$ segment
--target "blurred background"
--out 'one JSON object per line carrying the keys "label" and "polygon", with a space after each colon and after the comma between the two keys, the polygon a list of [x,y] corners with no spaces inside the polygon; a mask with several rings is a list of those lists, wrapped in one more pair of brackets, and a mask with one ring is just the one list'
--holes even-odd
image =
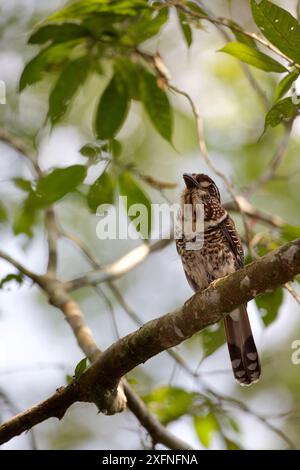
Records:
{"label": "blurred background", "polygon": [[[138,393],[147,397],[154,411],[165,406],[162,398],[151,398],[151,392],[164,386],[200,393],[207,387],[220,394],[236,398],[238,403],[246,403],[248,411],[242,410],[239,405],[223,403],[224,413],[232,418],[231,438],[239,447],[251,449],[285,449],[288,444],[271,426],[280,429],[298,447],[300,443],[300,365],[292,365],[292,342],[300,338],[300,309],[294,298],[284,291],[282,300],[273,303],[275,320],[266,328],[262,319],[263,312],[253,300],[249,305],[251,320],[263,366],[261,381],[250,389],[239,388],[233,380],[226,346],[222,345],[207,357],[203,335],[199,334],[175,348],[199,377],[193,379],[164,352],[128,374],[129,379]],[[233,183],[237,193],[261,174],[274,154],[283,132],[280,126],[269,130],[261,137],[264,123],[265,109],[244,74],[238,60],[217,51],[226,43],[218,31],[207,23],[193,30],[193,43],[188,50],[176,17],[172,15],[160,34],[143,45],[143,49],[152,52],[159,51],[169,69],[173,84],[189,93],[197,104],[204,120],[210,159]],[[44,124],[47,111],[47,96],[54,83],[48,78],[18,94],[18,80],[25,64],[39,49],[25,44],[35,25],[65,2],[58,0],[43,2],[36,0],[0,0],[0,79],[6,83],[6,104],[0,104],[0,126],[37,145],[42,170],[86,162],[78,150],[87,142],[93,140],[91,124],[99,93],[107,83],[107,76],[90,76],[63,121],[53,129]],[[41,292],[27,281],[21,286],[13,282],[0,290],[0,417],[1,421],[45,398],[66,381],[66,374],[71,374],[83,355],[60,311],[50,306]],[[184,97],[169,95],[175,110],[174,146],[170,145],[160,137],[139,105],[135,103],[118,137],[123,145],[122,161],[133,163],[142,172],[162,180],[178,183],[176,188],[159,192],[143,183],[153,202],[178,202],[183,185],[182,172],[204,172],[214,177],[204,163],[199,152],[193,116]],[[139,449],[151,444],[135,417],[128,412],[110,417],[99,415],[94,405],[75,404],[71,407],[61,422],[51,419],[35,427],[33,432],[14,439],[1,448],[8,449]],[[153,253],[138,267],[116,282],[125,300],[144,323],[182,305],[192,294],[172,242],[163,250]],[[11,225],[25,194],[10,181],[15,177],[31,178],[26,159],[0,140],[0,197],[8,215],[0,221],[0,247],[35,272],[43,273],[47,263],[46,240],[41,221],[34,228],[33,236],[14,235]],[[287,224],[300,226],[300,173],[299,169],[300,121],[295,120],[287,153],[277,173],[282,176],[261,187],[250,199],[254,206],[283,218]],[[81,238],[101,263],[110,263],[142,242],[130,240],[100,241],[96,235],[97,217],[88,210],[77,194],[66,197],[56,205],[60,223],[65,230]],[[103,350],[119,337],[135,330],[137,326],[103,285],[103,290],[109,302],[88,287],[74,293],[100,346]],[[87,272],[91,267],[74,245],[62,239],[59,243],[59,277],[66,280]],[[203,2],[218,15],[233,18],[251,32],[255,28],[247,0]],[[196,448],[203,448],[190,413],[178,413],[178,418],[170,420],[169,429]],[[252,68],[252,72],[269,98],[273,97],[278,77]],[[215,431],[208,445],[213,449],[226,448],[221,435]],[[7,262],[0,260],[0,278],[14,271]],[[275,2],[295,14],[297,1]],[[268,239],[272,236],[270,227],[253,226]],[[99,172],[99,166],[92,166],[86,182],[91,182]],[[214,178],[221,189],[223,202],[230,199],[220,179]],[[241,220],[233,214],[238,226],[242,230]],[[297,282],[292,284],[299,293]]]}

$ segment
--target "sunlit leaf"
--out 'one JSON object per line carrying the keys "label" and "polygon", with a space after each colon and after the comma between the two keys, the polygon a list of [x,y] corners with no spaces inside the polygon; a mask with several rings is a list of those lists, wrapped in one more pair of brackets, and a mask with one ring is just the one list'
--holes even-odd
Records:
{"label": "sunlit leaf", "polygon": [[256,298],[255,300],[257,307],[263,311],[262,318],[265,325],[266,326],[270,325],[277,317],[279,310],[283,300],[283,292],[282,288],[278,288],[278,289],[271,293],[267,293]]}
{"label": "sunlit leaf", "polygon": [[32,44],[41,44],[50,41],[57,43],[63,42],[82,37],[89,36],[89,31],[82,26],[74,23],[64,23],[60,24],[53,24],[45,25],[41,27],[31,35],[28,42]]}
{"label": "sunlit leaf", "polygon": [[116,75],[114,75],[101,96],[97,110],[94,127],[95,127],[95,132],[98,139],[112,139],[121,127],[125,120],[128,112],[130,101],[126,84],[121,78]]}
{"label": "sunlit leaf", "polygon": [[229,450],[241,450],[241,446],[237,443],[227,438],[223,439],[225,440],[226,448]]}
{"label": "sunlit leaf", "polygon": [[80,86],[85,82],[89,71],[90,61],[90,57],[84,56],[68,63],[62,71],[49,97],[49,114],[52,124],[57,123],[65,113],[69,105],[71,100]]}
{"label": "sunlit leaf", "polygon": [[141,69],[140,74],[140,89],[141,99],[150,118],[156,129],[163,138],[170,142],[171,141],[173,125],[173,119],[172,110],[166,93],[159,87],[155,76],[150,73],[145,69]]}
{"label": "sunlit leaf", "polygon": [[279,83],[276,89],[274,99],[276,101],[280,100],[289,90],[297,79],[299,75],[299,71],[294,71],[292,72],[287,74]]}
{"label": "sunlit leaf", "polygon": [[105,171],[90,187],[87,197],[87,201],[90,208],[92,212],[96,212],[98,206],[102,204],[114,204],[114,185],[111,176]]}
{"label": "sunlit leaf", "polygon": [[81,184],[85,178],[87,173],[86,167],[82,165],[74,165],[69,167],[56,169],[47,175],[39,179],[35,190],[30,193],[26,203],[29,208],[40,209],[48,206],[56,202],[62,198],[67,194],[75,190],[79,184]]}
{"label": "sunlit leaf", "polygon": [[135,16],[137,13],[150,8],[144,0],[120,0],[116,1],[106,0],[80,0],[68,5],[52,15],[48,19],[49,21],[68,20],[73,19],[75,20],[84,18],[102,13],[112,13],[118,15],[131,16]]}
{"label": "sunlit leaf", "polygon": [[183,415],[187,414],[195,398],[195,394],[188,392],[180,387],[163,386],[155,389],[149,394],[142,397],[150,411],[158,417],[161,422],[165,425],[172,421],[176,420]]}
{"label": "sunlit leaf", "polygon": [[[146,212],[146,219],[140,225],[136,225],[136,229],[141,235],[144,239],[148,238],[151,232],[151,201],[149,197],[129,172],[125,171],[126,172],[121,173],[118,181],[120,190],[120,194],[127,197],[127,209],[136,204],[142,205]],[[139,209],[136,215],[129,216],[134,223],[136,218],[139,214]],[[142,211],[141,214],[145,214]]]}
{"label": "sunlit leaf", "polygon": [[281,64],[269,56],[261,52],[255,48],[243,43],[237,42],[230,42],[225,45],[219,52],[224,52],[229,54],[248,64],[265,71],[271,72],[282,73],[288,70]]}
{"label": "sunlit leaf", "polygon": [[76,380],[78,380],[86,370],[88,367],[88,360],[86,357],[80,361],[76,366],[74,372],[75,381]]}
{"label": "sunlit leaf", "polygon": [[263,35],[282,52],[295,61],[300,64],[300,26],[296,18],[293,17],[289,12],[269,1],[265,0],[258,2],[254,0],[251,0],[252,13],[255,22],[260,29]]}
{"label": "sunlit leaf", "polygon": [[215,416],[211,412],[207,412],[207,413],[201,416],[194,416],[194,427],[197,435],[200,441],[204,447],[208,448],[211,443],[213,437],[215,432],[219,430],[219,424]]}
{"label": "sunlit leaf", "polygon": [[282,236],[286,242],[287,242],[300,238],[300,227],[287,224],[286,224],[282,227],[281,232]]}

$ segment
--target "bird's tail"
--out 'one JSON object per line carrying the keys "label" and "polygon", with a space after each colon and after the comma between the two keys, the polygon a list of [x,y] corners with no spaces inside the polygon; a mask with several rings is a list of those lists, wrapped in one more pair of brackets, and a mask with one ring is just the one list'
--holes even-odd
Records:
{"label": "bird's tail", "polygon": [[225,330],[230,358],[234,375],[239,384],[243,386],[257,382],[260,376],[261,370],[260,362],[253,336],[248,316],[246,305],[242,305],[224,318]]}

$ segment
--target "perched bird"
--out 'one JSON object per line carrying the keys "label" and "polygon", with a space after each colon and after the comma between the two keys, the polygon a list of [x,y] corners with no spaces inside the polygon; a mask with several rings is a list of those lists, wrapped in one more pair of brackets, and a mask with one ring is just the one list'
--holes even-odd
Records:
{"label": "perched bird", "polygon": [[[219,191],[213,180],[206,174],[184,174],[183,178],[186,186],[182,194],[181,207],[181,217],[183,217],[184,205],[190,205],[193,231],[193,238],[183,231],[180,237],[176,240],[177,250],[181,258],[186,277],[193,291],[201,291],[208,287],[210,283],[239,269],[244,266],[244,257],[242,245],[233,220],[222,206]],[[250,385],[258,380],[261,372],[260,363],[247,312],[246,303],[224,318],[224,324],[230,358],[234,375],[237,381],[242,385]],[[202,242],[199,248],[189,249],[187,244],[196,239],[195,232],[198,236],[196,229],[196,211],[197,205],[202,207],[204,218]]]}

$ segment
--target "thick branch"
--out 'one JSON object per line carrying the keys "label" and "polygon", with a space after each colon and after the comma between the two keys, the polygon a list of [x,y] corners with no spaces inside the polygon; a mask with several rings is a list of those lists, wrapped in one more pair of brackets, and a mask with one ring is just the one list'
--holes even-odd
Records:
{"label": "thick branch", "polygon": [[43,413],[44,406],[48,410],[53,410],[51,403],[55,402],[55,413],[66,411],[64,393],[71,397],[70,402],[74,402],[74,389],[76,390],[77,400],[94,402],[98,405],[105,400],[105,393],[115,387],[121,377],[138,365],[146,361],[157,354],[180,343],[202,329],[220,320],[226,314],[260,294],[271,291],[291,280],[300,272],[300,238],[268,254],[234,273],[217,281],[204,291],[197,293],[185,303],[182,308],[147,323],[141,328],[118,341],[100,355],[88,370],[81,377],[73,390],[70,385],[62,391],[60,397],[56,394],[41,404],[20,415],[17,422],[12,419],[0,427],[0,443],[24,431],[24,418],[28,429],[33,425],[45,420],[48,416]]}

